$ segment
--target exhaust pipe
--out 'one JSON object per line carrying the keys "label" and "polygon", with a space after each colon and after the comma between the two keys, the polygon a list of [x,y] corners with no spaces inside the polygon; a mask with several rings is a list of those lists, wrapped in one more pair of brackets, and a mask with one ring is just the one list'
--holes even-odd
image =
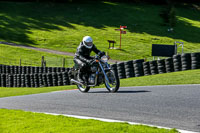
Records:
{"label": "exhaust pipe", "polygon": [[80,82],[76,80],[72,79],[71,80],[70,79],[71,83],[75,83],[75,84],[84,86],[85,85]]}

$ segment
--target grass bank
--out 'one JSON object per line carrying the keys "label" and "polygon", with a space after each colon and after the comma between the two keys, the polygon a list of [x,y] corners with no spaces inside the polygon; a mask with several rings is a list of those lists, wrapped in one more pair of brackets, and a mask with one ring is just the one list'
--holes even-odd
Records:
{"label": "grass bank", "polygon": [[[123,60],[128,60],[146,58],[151,58],[151,44],[173,44],[175,40],[184,42],[184,52],[200,52],[200,41],[199,37],[200,31],[200,12],[197,8],[183,7],[177,6],[176,9],[177,26],[175,27],[173,32],[167,32],[168,26],[163,26],[163,22],[159,15],[165,7],[159,5],[115,3],[107,2],[71,3],[64,4],[42,3],[32,3],[28,2],[24,3],[4,2],[0,2],[0,41],[11,42],[33,46],[35,47],[46,48],[62,51],[75,52],[77,47],[83,36],[88,35],[92,36],[98,48],[109,53],[112,59]],[[127,34],[122,35],[122,50],[109,50],[107,40],[114,40],[117,42],[116,47],[119,47],[119,32],[113,29],[118,29],[120,25],[127,25]]]}
{"label": "grass bank", "polygon": [[92,133],[96,132],[101,133],[134,133],[166,133],[176,133],[178,132],[174,129],[170,130],[163,129],[159,129],[155,127],[151,127],[139,125],[132,125],[125,123],[115,123],[103,122],[95,120],[85,120],[73,118],[62,116],[55,116],[38,113],[27,112],[16,110],[14,110],[0,109],[0,120],[1,122],[0,127],[1,133],[8,133],[6,132],[13,133],[19,132],[28,133],[51,133],[49,132],[58,133]]}
{"label": "grass bank", "polygon": [[72,67],[74,63],[73,62],[73,57],[70,56],[53,54],[45,52],[35,51],[37,50],[32,50],[24,48],[20,48],[12,46],[1,44],[0,45],[0,64],[9,65],[15,65],[19,66],[20,62],[20,58],[21,60],[21,65],[24,66],[41,66],[41,62],[42,58],[43,55],[46,62],[47,67],[62,67],[63,65],[63,58],[65,58],[65,67]]}

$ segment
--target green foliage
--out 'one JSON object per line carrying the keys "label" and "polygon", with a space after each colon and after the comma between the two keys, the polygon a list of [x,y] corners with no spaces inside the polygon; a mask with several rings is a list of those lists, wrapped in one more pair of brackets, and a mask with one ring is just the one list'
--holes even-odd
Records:
{"label": "green foliage", "polygon": [[176,17],[175,8],[174,1],[170,0],[167,0],[168,5],[165,7],[164,6],[164,10],[160,13],[160,15],[163,19],[165,24],[171,27],[174,27],[176,24]]}
{"label": "green foliage", "polygon": [[0,109],[0,119],[1,123],[0,128],[1,133],[8,133],[6,132],[13,133],[19,132],[28,133],[73,133],[92,133],[96,132],[101,133],[145,133],[177,133],[177,131],[173,129],[171,130],[164,129],[160,129],[155,127],[151,127],[140,125],[132,125],[125,123],[115,123],[103,122],[96,120],[85,120],[68,117],[63,116],[59,115],[59,116],[48,115],[40,113],[27,112],[18,110],[14,110]]}

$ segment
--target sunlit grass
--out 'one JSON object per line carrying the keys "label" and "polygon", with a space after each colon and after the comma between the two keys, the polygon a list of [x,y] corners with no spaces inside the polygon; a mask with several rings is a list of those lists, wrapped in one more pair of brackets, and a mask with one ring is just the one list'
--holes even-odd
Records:
{"label": "sunlit grass", "polygon": [[164,129],[160,129],[155,127],[151,127],[140,125],[132,125],[125,123],[115,123],[103,122],[96,120],[85,120],[68,117],[62,116],[56,116],[39,113],[26,112],[18,110],[14,110],[0,109],[0,119],[1,123],[0,127],[1,133],[8,133],[6,132],[13,133],[19,132],[28,133],[51,133],[49,132],[58,133],[95,133],[93,132],[100,133],[148,133],[176,133],[178,132],[174,129],[170,130]]}

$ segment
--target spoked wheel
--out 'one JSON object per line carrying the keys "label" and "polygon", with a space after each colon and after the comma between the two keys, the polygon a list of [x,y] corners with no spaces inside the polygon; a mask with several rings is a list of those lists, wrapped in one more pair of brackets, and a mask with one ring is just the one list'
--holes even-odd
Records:
{"label": "spoked wheel", "polygon": [[89,91],[90,89],[90,87],[79,85],[77,85],[78,89],[82,92],[84,93]]}
{"label": "spoked wheel", "polygon": [[106,74],[109,80],[109,83],[106,79],[105,81],[105,85],[108,90],[108,91],[113,93],[118,91],[120,84],[119,78],[115,73],[113,70],[109,70],[111,71],[106,72]]}

